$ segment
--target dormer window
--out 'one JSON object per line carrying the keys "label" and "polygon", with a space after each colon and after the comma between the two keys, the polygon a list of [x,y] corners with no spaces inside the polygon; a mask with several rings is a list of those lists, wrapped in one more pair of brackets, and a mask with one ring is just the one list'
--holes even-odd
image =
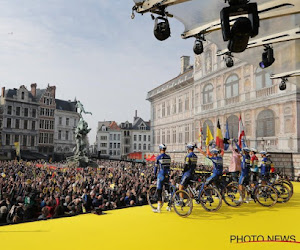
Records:
{"label": "dormer window", "polygon": [[21,94],[21,99],[24,100],[25,98],[25,93],[23,91]]}

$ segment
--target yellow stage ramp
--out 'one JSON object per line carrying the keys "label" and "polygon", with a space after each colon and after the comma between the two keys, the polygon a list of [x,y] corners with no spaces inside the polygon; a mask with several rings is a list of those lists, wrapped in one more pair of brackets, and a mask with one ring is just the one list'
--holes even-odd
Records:
{"label": "yellow stage ramp", "polygon": [[167,250],[204,249],[283,249],[300,249],[300,244],[279,242],[273,243],[268,242],[260,243],[242,243],[230,242],[230,238],[236,235],[240,237],[248,235],[262,235],[266,241],[270,237],[277,237],[276,240],[280,240],[284,236],[288,237],[294,235],[294,239],[300,242],[300,183],[295,183],[295,194],[288,204],[277,204],[272,208],[268,209],[254,203],[246,204],[238,208],[230,208],[225,203],[217,213],[211,213],[204,211],[200,205],[195,205],[192,215],[187,218],[181,218],[173,212],[167,212],[164,207],[161,214],[153,214],[149,206],[110,211],[105,215],[100,216],[89,214],[75,217],[0,227],[1,249],[63,249],[67,250],[74,249],[101,249],[105,250],[112,249],[150,249],[154,250],[163,249]]}

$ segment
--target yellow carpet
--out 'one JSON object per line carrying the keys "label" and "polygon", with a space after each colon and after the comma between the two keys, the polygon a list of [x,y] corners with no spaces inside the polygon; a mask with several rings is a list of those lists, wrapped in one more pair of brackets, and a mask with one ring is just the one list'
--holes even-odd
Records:
{"label": "yellow carpet", "polygon": [[181,218],[173,212],[166,212],[164,206],[162,214],[153,214],[149,206],[110,211],[105,215],[99,216],[91,214],[68,218],[0,227],[1,249],[8,249],[73,249],[101,249],[105,250],[112,249],[151,249],[155,250],[162,249],[168,250],[203,249],[281,249],[300,249],[300,244],[292,243],[269,242],[261,243],[230,243],[230,235],[263,235],[266,240],[268,236],[295,235],[296,241],[300,241],[300,183],[295,183],[295,194],[288,204],[277,204],[272,208],[268,209],[254,203],[246,204],[238,208],[230,208],[225,203],[217,213],[211,213],[204,211],[200,205],[195,206],[192,215],[187,218]]}

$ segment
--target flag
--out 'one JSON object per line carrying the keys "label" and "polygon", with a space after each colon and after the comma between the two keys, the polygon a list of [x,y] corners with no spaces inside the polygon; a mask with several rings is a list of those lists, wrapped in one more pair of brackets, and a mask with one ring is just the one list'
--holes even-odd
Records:
{"label": "flag", "polygon": [[207,124],[206,139],[206,146],[209,146],[210,142],[214,140],[214,137],[213,137],[208,125]]}
{"label": "flag", "polygon": [[229,146],[228,141],[230,140],[229,129],[228,124],[228,120],[226,123],[226,129],[224,141],[224,150],[228,150]]}
{"label": "flag", "polygon": [[198,139],[200,144],[200,148],[202,149],[202,137],[203,137],[202,133],[203,133],[201,124],[200,123],[199,135]]}
{"label": "flag", "polygon": [[238,144],[240,148],[245,147],[246,147],[245,138],[245,133],[244,128],[241,117],[240,115],[239,121],[239,125],[238,140]]}
{"label": "flag", "polygon": [[223,137],[220,124],[219,120],[218,118],[217,126],[216,141],[216,146],[220,149],[224,149],[224,144]]}
{"label": "flag", "polygon": [[16,152],[16,156],[19,156],[20,158],[20,143],[19,142],[15,142],[14,144]]}

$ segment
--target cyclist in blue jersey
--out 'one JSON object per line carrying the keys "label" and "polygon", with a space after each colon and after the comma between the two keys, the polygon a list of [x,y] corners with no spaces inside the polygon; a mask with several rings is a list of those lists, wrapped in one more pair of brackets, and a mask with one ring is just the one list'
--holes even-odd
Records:
{"label": "cyclist in blue jersey", "polygon": [[221,153],[218,149],[213,148],[210,152],[211,156],[210,155],[205,153],[202,149],[198,149],[201,154],[202,154],[210,160],[212,161],[213,165],[213,171],[212,175],[208,178],[206,179],[205,183],[202,184],[197,200],[199,203],[201,194],[205,186],[208,185],[219,178],[219,177],[223,175],[223,158],[224,152],[222,149]]}
{"label": "cyclist in blue jersey", "polygon": [[193,179],[195,173],[195,169],[197,165],[197,157],[195,153],[193,152],[196,145],[191,143],[190,142],[187,146],[188,153],[186,157],[185,158],[185,163],[183,173],[179,187],[179,190],[183,190],[187,185],[191,179]]}
{"label": "cyclist in blue jersey", "polygon": [[[249,175],[251,166],[251,162],[250,149],[246,147],[245,146],[242,150],[241,155],[242,155],[241,160],[241,170],[242,168],[241,175],[239,181],[239,188],[244,198],[245,194],[243,186],[249,183],[250,176]],[[241,196],[239,201],[242,201],[242,197]],[[247,199],[248,199],[249,195],[248,194]],[[247,202],[250,200],[247,200],[245,201]]]}
{"label": "cyclist in blue jersey", "polygon": [[264,186],[269,178],[270,169],[270,165],[271,165],[269,160],[267,156],[267,152],[266,151],[262,151],[260,152],[262,160],[261,162],[260,169],[260,175],[262,182],[263,185],[264,183]]}
{"label": "cyclist in blue jersey", "polygon": [[157,174],[157,186],[158,200],[158,204],[157,209],[153,209],[153,212],[160,213],[161,211],[162,197],[162,193],[163,185],[169,181],[169,177],[170,171],[171,160],[170,156],[166,154],[166,150],[167,148],[165,144],[161,144],[160,146],[159,144],[160,155],[156,158],[156,162],[154,170],[155,177]]}

